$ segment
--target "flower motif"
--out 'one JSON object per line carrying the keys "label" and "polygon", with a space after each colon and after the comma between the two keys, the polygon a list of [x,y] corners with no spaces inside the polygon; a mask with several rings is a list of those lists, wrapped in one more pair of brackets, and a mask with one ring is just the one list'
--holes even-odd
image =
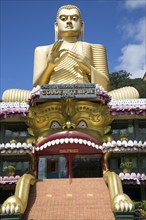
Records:
{"label": "flower motif", "polygon": [[141,184],[145,183],[146,185],[146,176],[143,172],[142,174],[138,173],[137,174],[133,172],[131,174],[129,173],[123,174],[125,173],[120,173],[119,176],[123,183],[124,184]]}
{"label": "flower motif", "polygon": [[3,176],[5,177],[0,176],[0,184],[4,184],[2,185],[7,184],[14,184],[12,183],[16,184],[20,177],[19,175],[15,176]]}
{"label": "flower motif", "polygon": [[110,142],[110,144],[107,142],[108,143],[104,142],[102,146],[103,147],[103,151],[106,152],[111,152],[118,151],[120,152],[127,151],[125,152],[130,151],[145,152],[146,152],[146,141],[142,143],[141,139],[140,141],[133,140],[135,141],[131,140],[127,141],[126,140],[122,141],[118,140],[119,141],[112,140],[114,141]]}
{"label": "flower motif", "polygon": [[4,102],[0,103],[0,119],[6,118],[19,117],[17,116],[22,117],[23,117],[27,116],[28,112],[29,106],[26,102],[7,102],[3,103]]}
{"label": "flower motif", "polygon": [[17,142],[19,143],[14,144],[16,143],[9,143],[3,144],[5,143],[0,144],[0,152],[1,154],[5,153],[9,154],[14,153],[12,154],[23,153],[31,153],[33,152],[33,148],[32,144],[28,143],[28,144],[24,142],[24,143]]}
{"label": "flower motif", "polygon": [[146,99],[130,99],[132,100],[128,99],[130,100],[113,100],[109,103],[110,113],[113,115],[146,115]]}

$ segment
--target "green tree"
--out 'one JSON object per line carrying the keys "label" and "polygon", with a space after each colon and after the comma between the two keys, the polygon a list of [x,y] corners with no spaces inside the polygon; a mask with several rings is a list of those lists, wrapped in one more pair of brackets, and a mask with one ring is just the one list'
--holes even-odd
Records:
{"label": "green tree", "polygon": [[138,78],[132,79],[130,78],[131,74],[126,72],[127,71],[121,70],[117,72],[113,72],[109,74],[110,78],[110,90],[116,89],[126,86],[132,86],[137,89],[140,95],[140,98],[146,98],[146,80],[145,82],[142,78]]}

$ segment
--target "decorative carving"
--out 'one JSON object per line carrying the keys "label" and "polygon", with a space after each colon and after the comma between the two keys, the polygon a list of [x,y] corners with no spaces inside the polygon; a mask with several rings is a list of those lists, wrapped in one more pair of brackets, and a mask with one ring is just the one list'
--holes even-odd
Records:
{"label": "decorative carving", "polygon": [[[97,137],[102,141],[105,134],[110,130],[110,126],[109,125],[112,121],[113,119],[111,117],[107,106],[100,103],[95,103],[87,101],[79,101],[72,99],[65,99],[64,101],[52,102],[43,103],[30,108],[29,111],[28,118],[24,119],[27,124],[31,129],[35,137],[40,139],[40,137],[44,136],[44,138],[50,134],[57,131],[64,129],[68,129],[70,128],[79,130],[78,125],[81,120],[83,120],[86,122],[87,126],[84,130],[87,134],[89,130],[91,134],[91,135],[97,138]],[[57,128],[55,127],[51,127],[52,122],[53,122],[55,121],[61,126]],[[53,129],[56,128],[55,130]]]}

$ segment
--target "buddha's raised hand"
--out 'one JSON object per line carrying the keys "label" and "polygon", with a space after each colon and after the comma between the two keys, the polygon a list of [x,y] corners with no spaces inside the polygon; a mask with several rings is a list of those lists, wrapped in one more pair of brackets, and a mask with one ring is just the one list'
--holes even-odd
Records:
{"label": "buddha's raised hand", "polygon": [[50,54],[48,57],[48,64],[54,68],[55,67],[66,57],[67,53],[65,53],[61,56],[60,56],[62,52],[68,51],[64,49],[60,50],[61,44],[62,46],[63,41],[56,41],[53,46]]}

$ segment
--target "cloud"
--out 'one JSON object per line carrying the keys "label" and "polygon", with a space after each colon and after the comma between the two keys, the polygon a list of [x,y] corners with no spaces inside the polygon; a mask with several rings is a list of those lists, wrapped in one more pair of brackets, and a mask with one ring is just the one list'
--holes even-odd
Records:
{"label": "cloud", "polygon": [[126,0],[125,2],[125,6],[127,9],[131,9],[131,10],[144,7],[146,6],[146,1],[144,0]]}
{"label": "cloud", "polygon": [[144,76],[145,70],[145,52],[144,45],[142,44],[129,44],[122,48],[122,56],[121,56],[118,58],[119,64],[115,69],[118,70],[126,70],[126,71],[131,73],[132,74],[131,78],[142,78]]}
{"label": "cloud", "polygon": [[124,25],[121,30],[122,30],[124,37],[131,40],[131,43],[124,46],[121,50],[122,55],[118,58],[118,63],[119,63],[115,68],[116,71],[122,70],[126,70],[126,71],[131,73],[132,74],[131,78],[141,78],[143,77],[146,70],[146,63],[145,65],[146,59],[146,48],[145,31],[146,17],[143,17],[136,23],[135,24],[131,23]]}
{"label": "cloud", "polygon": [[145,25],[146,27],[146,17],[144,17],[140,19],[139,20],[137,23],[129,23],[125,25],[122,27],[121,28],[122,32],[123,30],[123,34],[124,38],[125,38],[129,39],[128,38],[138,43],[141,43],[145,41],[145,36],[146,30]]}

